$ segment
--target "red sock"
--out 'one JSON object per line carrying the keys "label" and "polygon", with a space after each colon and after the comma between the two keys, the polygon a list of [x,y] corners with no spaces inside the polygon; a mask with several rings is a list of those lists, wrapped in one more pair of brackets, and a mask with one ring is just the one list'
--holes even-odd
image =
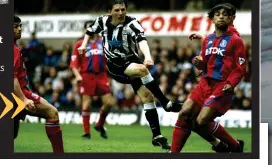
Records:
{"label": "red sock", "polygon": [[175,125],[172,137],[171,152],[180,152],[183,147],[185,144],[187,140],[191,133],[191,123],[188,123],[184,120],[177,120],[176,124]]}
{"label": "red sock", "polygon": [[108,111],[106,111],[102,109],[100,109],[100,115],[98,123],[97,122],[96,126],[100,127],[104,126],[105,121],[108,114]]}
{"label": "red sock", "polygon": [[225,129],[223,126],[222,126],[217,122],[214,121],[208,125],[210,126],[208,127],[209,131],[210,132],[217,138],[223,141],[228,144],[231,149],[231,150],[236,151],[239,146],[239,145],[238,141],[231,136]]}
{"label": "red sock", "polygon": [[90,114],[89,110],[82,110],[82,117],[84,132],[86,134],[90,134]]}
{"label": "red sock", "polygon": [[46,133],[51,143],[53,150],[54,153],[64,153],[63,142],[62,135],[62,131],[59,124],[59,120],[47,120],[45,125]]}

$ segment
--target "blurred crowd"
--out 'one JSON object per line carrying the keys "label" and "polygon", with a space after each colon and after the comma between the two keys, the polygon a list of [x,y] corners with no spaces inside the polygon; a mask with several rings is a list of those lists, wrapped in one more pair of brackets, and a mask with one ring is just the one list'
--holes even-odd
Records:
{"label": "blurred crowd", "polygon": [[[18,43],[22,50],[23,55],[29,75],[30,84],[29,85],[32,90],[42,96],[56,107],[65,109],[65,107],[80,108],[81,102],[81,97],[77,94],[78,87],[73,75],[69,67],[70,59],[73,47],[72,43],[65,43],[62,48],[62,50],[56,50],[52,47],[45,45],[36,38],[34,32],[32,35],[32,39],[25,43],[21,41]],[[201,76],[200,73],[191,63],[192,58],[199,54],[200,50],[200,44],[195,44],[198,46],[194,46],[189,43],[179,43],[177,39],[173,37],[171,47],[164,47],[159,39],[155,39],[149,43],[153,59],[155,63],[154,67],[149,70],[159,85],[164,94],[171,99],[178,99],[182,101],[185,101],[189,94],[199,81]],[[248,60],[247,73],[243,80],[235,89],[235,95],[233,98],[233,104],[232,109],[251,110],[251,44],[246,43],[246,51]],[[130,85],[121,84],[111,79],[111,84],[112,92],[118,103],[115,108],[120,108],[125,110],[132,109],[137,109],[141,104],[141,100],[134,92]],[[93,107],[98,107],[101,105],[101,101],[99,97],[93,97]],[[139,56],[143,57],[141,51]]]}

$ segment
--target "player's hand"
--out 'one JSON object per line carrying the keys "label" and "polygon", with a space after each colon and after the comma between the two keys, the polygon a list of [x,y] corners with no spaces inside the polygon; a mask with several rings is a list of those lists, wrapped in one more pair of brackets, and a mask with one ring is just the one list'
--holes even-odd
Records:
{"label": "player's hand", "polygon": [[87,47],[83,46],[80,46],[78,49],[79,54],[82,55],[86,52]]}
{"label": "player's hand", "polygon": [[81,76],[76,76],[75,79],[77,84],[78,84],[83,80]]}
{"label": "player's hand", "polygon": [[36,107],[35,106],[34,101],[33,101],[29,99],[25,99],[24,101],[25,107],[26,110],[30,111],[34,111]]}
{"label": "player's hand", "polygon": [[193,33],[191,34],[190,34],[188,38],[191,40],[196,39],[202,39],[203,37],[203,36],[197,33]]}
{"label": "player's hand", "polygon": [[223,90],[222,90],[224,93],[229,94],[233,92],[233,88],[230,84],[226,84],[223,88]]}
{"label": "player's hand", "polygon": [[203,61],[203,60],[201,56],[197,56],[193,58],[192,63],[196,66],[200,65]]}
{"label": "player's hand", "polygon": [[144,65],[148,68],[152,67],[153,65],[154,67],[154,61],[151,59],[145,59],[144,61]]}

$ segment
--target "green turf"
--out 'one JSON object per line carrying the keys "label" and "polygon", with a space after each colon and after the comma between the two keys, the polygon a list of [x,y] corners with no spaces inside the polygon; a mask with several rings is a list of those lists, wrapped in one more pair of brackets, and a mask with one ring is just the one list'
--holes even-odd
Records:
{"label": "green turf", "polygon": [[[86,140],[81,138],[82,132],[82,126],[74,124],[63,124],[62,126],[65,152],[165,152],[161,148],[157,147],[153,147],[151,143],[151,132],[149,127],[136,125],[134,126],[112,126],[106,125],[109,137],[110,138],[106,140],[101,138],[99,134],[92,128],[92,140]],[[37,124],[21,123],[20,127],[20,131],[18,136],[14,143],[14,152],[50,152],[52,151],[50,143],[46,136],[45,129],[43,124]],[[183,150],[183,152],[213,152],[209,144],[196,134],[192,133]],[[244,152],[251,152],[251,129],[235,128],[237,129],[229,129],[227,130],[236,138],[245,140],[245,145]],[[173,127],[161,127],[162,133],[171,143],[171,138]]]}

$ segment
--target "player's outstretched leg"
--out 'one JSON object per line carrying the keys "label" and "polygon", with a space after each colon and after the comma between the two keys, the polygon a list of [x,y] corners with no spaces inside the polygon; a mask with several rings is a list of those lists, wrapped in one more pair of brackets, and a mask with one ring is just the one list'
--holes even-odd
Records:
{"label": "player's outstretched leg", "polygon": [[113,98],[112,94],[108,93],[109,94],[106,94],[101,97],[102,99],[103,105],[100,110],[100,114],[99,119],[94,128],[95,128],[96,131],[100,132],[100,136],[105,139],[109,138],[108,137],[106,130],[104,127],[104,126],[106,119],[106,118],[112,107],[113,106],[117,103],[116,102],[115,98]]}
{"label": "player's outstretched leg", "polygon": [[58,111],[55,107],[50,104],[45,100],[42,98],[41,98],[39,103],[35,104],[36,108],[36,111],[34,112],[30,112],[29,115],[41,117],[46,119],[45,128],[46,133],[51,143],[53,150],[54,153],[63,153],[64,151],[63,144],[62,131],[60,127],[59,120]]}
{"label": "player's outstretched leg", "polygon": [[171,101],[164,95],[159,87],[159,85],[157,84],[147,68],[142,64],[131,63],[126,69],[124,73],[129,76],[132,77],[140,77],[141,79],[142,84],[151,91],[151,92],[160,102],[165,110],[165,111],[170,112],[170,111],[174,112],[178,112],[180,111],[182,107],[182,103],[178,101]]}
{"label": "player's outstretched leg", "polygon": [[[225,128],[216,122],[210,122],[207,127],[209,131],[212,131],[211,135],[212,134],[214,136],[227,144],[230,151],[231,152],[243,152],[244,146],[244,141],[233,138],[225,129]],[[218,152],[218,148],[217,147],[213,147],[212,149]]]}
{"label": "player's outstretched leg", "polygon": [[[230,152],[230,149],[228,145],[223,141],[217,138],[212,134],[210,132],[210,134],[206,132],[204,132],[199,128],[201,127],[193,127],[193,131],[196,133],[211,144],[212,144],[212,150],[214,150],[216,152],[226,152],[226,153]],[[196,122],[195,119],[194,122]],[[216,125],[215,128],[217,127]],[[195,123],[194,125],[196,125]]]}
{"label": "player's outstretched leg", "polygon": [[[161,135],[158,113],[157,112],[156,105],[154,100],[154,96],[152,94],[146,87],[142,85],[139,89],[138,87],[137,93],[141,99],[144,105],[144,107],[145,115],[151,129],[153,135],[152,138],[152,144],[155,146],[161,146],[163,150],[164,149],[169,150],[170,148],[170,146],[166,138]],[[135,89],[135,86],[132,84],[134,86],[133,88]]]}
{"label": "player's outstretched leg", "polygon": [[91,139],[90,128],[90,109],[91,101],[91,97],[88,95],[83,94],[82,97],[82,109],[81,113],[82,117],[82,121],[84,134],[81,137],[85,139]]}
{"label": "player's outstretched leg", "polygon": [[179,112],[178,119],[175,125],[173,132],[172,138],[172,142],[170,152],[180,152],[184,146],[191,133],[193,127],[193,123],[192,116],[194,116],[194,114],[198,114],[201,108],[199,105],[189,98],[185,101],[181,111]]}
{"label": "player's outstretched leg", "polygon": [[203,133],[200,134],[205,134],[205,133],[209,135],[211,134],[215,136],[217,138],[226,143],[230,149],[230,152],[243,152],[244,143],[241,140],[239,141],[235,139],[220,125],[216,122],[213,121],[216,116],[217,112],[217,111],[210,107],[206,106],[204,107],[203,107],[196,120],[196,127],[198,127],[197,129]]}

